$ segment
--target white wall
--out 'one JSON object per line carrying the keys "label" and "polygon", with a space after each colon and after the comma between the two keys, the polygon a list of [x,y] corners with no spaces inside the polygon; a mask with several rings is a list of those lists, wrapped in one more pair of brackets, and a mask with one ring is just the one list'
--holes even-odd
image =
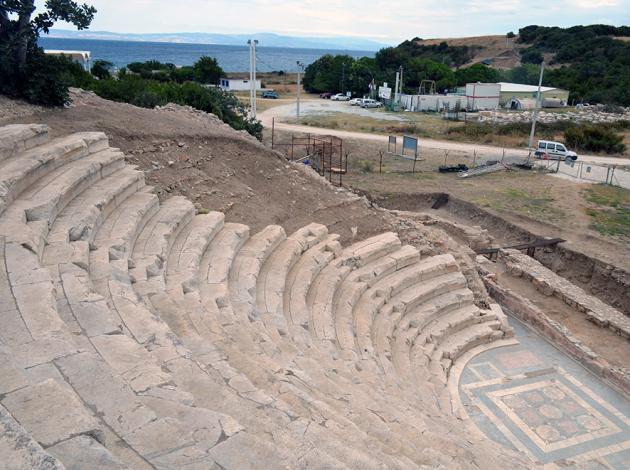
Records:
{"label": "white wall", "polygon": [[[245,79],[220,79],[220,88],[230,91],[246,91],[250,90],[250,84],[249,80]],[[261,90],[261,81],[256,79],[256,90]]]}
{"label": "white wall", "polygon": [[467,108],[469,111],[476,110],[493,110],[499,108],[501,89],[500,85],[495,83],[468,83],[466,87]]}
{"label": "white wall", "polygon": [[453,110],[459,102],[459,105],[462,110],[466,105],[466,97],[457,95],[401,95],[401,103],[406,109],[423,112],[426,111],[442,111],[447,105]]}

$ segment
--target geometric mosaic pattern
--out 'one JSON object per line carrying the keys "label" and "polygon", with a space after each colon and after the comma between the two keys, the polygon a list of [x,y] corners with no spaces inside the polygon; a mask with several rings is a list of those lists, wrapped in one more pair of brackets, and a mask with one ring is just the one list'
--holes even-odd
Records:
{"label": "geometric mosaic pattern", "polygon": [[561,353],[520,325],[512,321],[520,344],[487,351],[475,357],[466,367],[460,381],[460,398],[469,416],[486,435],[503,445],[525,453],[533,460],[552,468],[630,469],[630,403]]}

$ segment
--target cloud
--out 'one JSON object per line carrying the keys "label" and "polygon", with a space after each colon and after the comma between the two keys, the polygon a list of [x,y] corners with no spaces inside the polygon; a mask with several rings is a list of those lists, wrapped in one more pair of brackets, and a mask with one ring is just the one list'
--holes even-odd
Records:
{"label": "cloud", "polygon": [[[383,0],[302,0],[296,3],[283,0],[168,0],[82,0],[97,7],[98,12],[91,29],[119,32],[193,32],[246,33],[271,32],[307,36],[356,36],[377,38],[393,44],[412,37],[432,38],[495,34],[504,34],[530,24],[567,27],[577,24],[592,24],[595,20],[593,14],[596,10],[599,18],[614,18],[617,25],[630,23],[630,0],[503,0],[398,0],[394,2]],[[42,6],[45,0],[37,0],[38,5]]]}
{"label": "cloud", "polygon": [[570,4],[573,6],[582,9],[596,9],[616,7],[620,5],[621,2],[618,0],[575,0]]}

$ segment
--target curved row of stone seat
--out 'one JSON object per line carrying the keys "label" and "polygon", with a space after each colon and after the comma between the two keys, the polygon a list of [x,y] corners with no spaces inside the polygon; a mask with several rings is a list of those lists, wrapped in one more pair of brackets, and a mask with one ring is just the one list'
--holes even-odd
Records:
{"label": "curved row of stone seat", "polygon": [[[104,134],[80,134],[48,141],[45,128],[34,126],[0,128],[0,136],[9,136],[0,146],[0,311],[4,328],[0,332],[0,418],[19,435],[25,431],[33,437],[29,459],[45,461],[54,469],[60,460],[71,468],[207,468],[294,467],[317,468],[412,468],[424,464],[449,466],[451,454],[473,459],[476,451],[469,443],[447,440],[450,421],[434,416],[432,398],[419,396],[425,384],[409,387],[410,372],[440,366],[442,373],[471,346],[503,335],[492,316],[477,309],[450,255],[421,259],[414,248],[402,245],[395,234],[387,233],[343,248],[324,226],[312,224],[287,237],[282,228],[272,225],[251,236],[246,225],[226,223],[222,213],[195,215],[191,202],[175,197],[160,205],[139,171],[124,165],[122,153],[109,148]],[[0,458],[28,458],[9,445],[11,437],[0,437]],[[427,450],[435,446],[447,453]]]}
{"label": "curved row of stone seat", "polygon": [[[122,332],[106,302],[92,290],[85,269],[89,258],[82,255],[75,259],[66,255],[70,252],[88,252],[83,248],[99,225],[133,190],[134,184],[113,184],[127,179],[116,173],[103,186],[95,182],[109,178],[102,164],[96,171],[84,172],[86,168],[94,169],[94,161],[89,153],[82,158],[67,158],[67,165],[53,164],[20,193],[16,190],[7,201],[13,202],[2,215],[0,226],[13,237],[7,244],[2,237],[2,265],[6,266],[2,312],[7,328],[2,336],[2,343],[11,346],[11,355],[19,360],[16,371],[46,367],[39,377],[6,395],[1,402],[32,434],[42,436],[53,428],[56,433],[42,444],[48,447],[63,443],[67,449],[70,436],[99,435],[98,441],[118,450],[132,468],[142,468],[142,463],[171,468],[192,464],[206,466],[236,458],[244,463],[272,457],[281,465],[289,458],[270,446],[255,446],[257,438],[245,435],[238,424],[227,416],[191,405],[190,393],[177,390],[151,357],[146,347],[140,346]],[[51,244],[38,254],[14,240],[41,219],[31,221],[27,215],[35,197],[53,191],[53,203],[46,205],[44,222],[50,228]],[[176,356],[176,343],[172,341],[171,348],[161,343],[159,354]],[[49,396],[58,413],[44,414],[45,396]],[[38,255],[42,255],[48,269],[39,266]],[[91,229],[73,232],[78,223]],[[159,328],[153,328],[149,334],[154,342]],[[69,323],[62,321],[56,308],[68,310],[60,315]],[[130,179],[141,187],[143,178]],[[47,230],[41,229],[42,239],[46,242]],[[9,158],[1,169],[14,164]],[[81,426],[90,420],[89,430]],[[85,453],[73,458],[90,457]],[[65,419],[66,427],[58,426]],[[85,403],[95,411],[80,405]],[[103,190],[115,191],[104,195]],[[136,297],[127,299],[133,304]]]}
{"label": "curved row of stone seat", "polygon": [[[201,252],[217,228],[214,224],[222,219],[212,214],[197,217],[190,222],[188,208],[193,206],[184,199],[170,199],[159,211],[140,234],[134,248],[132,273],[136,290],[142,297],[150,301],[159,313],[168,315],[168,310],[177,311],[186,304],[176,290],[167,291],[164,282],[171,266],[171,274],[179,280],[181,294],[192,289],[194,285],[189,283],[190,279],[182,284],[180,274],[182,257],[193,256],[190,260],[193,264],[201,259]],[[230,387],[234,388],[240,395],[261,405],[270,406],[274,403],[274,399],[258,389],[244,376],[215,354],[211,354],[212,362],[207,365],[215,368]],[[257,416],[258,420],[245,423],[262,435],[273,432],[269,429],[258,429],[268,418],[246,409],[239,405],[230,411],[244,421]],[[363,461],[367,463],[376,457],[367,458],[354,448],[340,453],[344,445],[337,444],[337,455],[347,460]],[[324,435],[311,436],[312,449],[325,448]],[[179,325],[175,325],[177,332],[181,339],[185,337]],[[196,255],[183,251],[195,246]],[[201,342],[191,343],[189,339],[188,344],[198,348]],[[303,444],[295,438],[294,447]],[[205,228],[208,222],[212,224],[212,228]],[[208,350],[204,349],[204,356],[208,357]],[[200,234],[193,230],[203,228]],[[284,442],[285,447],[291,444]]]}
{"label": "curved row of stone seat", "polygon": [[[250,244],[243,251],[243,256],[235,264],[238,268],[232,278],[238,278],[241,274],[244,280],[240,285],[240,290],[236,292],[236,299],[235,304],[240,311],[239,318],[241,322],[251,320],[254,313],[251,309],[252,304],[251,293],[254,292],[253,286],[258,272],[264,270],[259,267],[263,264],[261,260],[265,258],[271,258],[264,254],[270,251],[269,247],[281,246],[282,242],[278,240],[283,236],[276,226],[264,231]],[[217,280],[225,282],[227,280],[226,273],[226,268],[218,270],[222,273]],[[225,307],[227,304],[225,297],[220,296],[215,298]],[[225,294],[226,290],[225,286],[216,290]],[[233,322],[236,320],[227,318],[227,322]],[[323,244],[319,250],[320,254],[322,251]],[[302,229],[307,232],[311,230]],[[256,291],[261,291],[259,287]],[[227,266],[224,262],[223,267]],[[239,242],[234,245],[240,245]]]}
{"label": "curved row of stone seat", "polygon": [[[233,256],[228,258],[231,262],[223,262],[225,258],[218,260],[216,256],[211,257],[214,261],[213,280],[223,281],[223,286],[219,287],[215,284],[210,284],[210,290],[214,290],[221,295],[215,296],[210,293],[210,302],[218,299],[223,309],[229,309],[231,313],[224,314],[225,324],[240,325],[260,320],[253,317],[257,314],[252,309],[252,298],[251,293],[255,291],[257,277],[267,253],[271,252],[273,248],[281,244],[285,233],[278,227],[270,226],[246,242],[241,243],[240,237],[236,236],[232,229],[239,230],[237,226],[227,228],[224,235],[218,234],[215,239],[218,249],[210,247],[209,252],[222,251],[226,254],[224,241],[233,240],[228,245],[234,248],[241,247]],[[176,267],[171,269],[176,264],[180,254],[170,257],[167,267],[167,280],[173,283],[170,296],[171,301],[179,289],[179,299],[184,311],[199,313],[203,309],[199,303],[200,298],[194,295],[196,291],[181,283],[182,278],[178,276]],[[258,372],[262,369],[260,356],[264,352],[256,349],[258,344],[255,340],[251,340],[251,353],[259,353],[258,360],[248,360],[242,355],[238,362],[239,368]],[[180,335],[191,336],[190,325],[195,323],[193,314],[189,315],[189,324],[181,321],[181,316],[173,318],[172,312],[177,312],[178,308],[171,308],[171,314],[167,313]],[[300,391],[288,385],[284,387],[292,389],[283,391],[286,400],[290,403],[286,396],[291,393],[295,396],[312,401],[312,397],[304,396],[305,390]],[[156,303],[155,295],[153,299],[158,309],[168,298],[158,298]],[[312,238],[310,229],[302,229],[306,239]],[[248,344],[248,340],[242,338],[239,342],[239,349]],[[179,244],[176,240],[174,247],[178,250],[187,244],[183,241]],[[256,336],[262,335],[264,326],[255,331]],[[322,412],[332,413],[331,409],[324,407],[320,407]],[[264,364],[274,370],[279,366],[268,363]],[[203,348],[202,341],[195,341],[198,349]],[[263,384],[274,381],[268,377],[264,377]],[[203,332],[203,326],[196,325],[197,332]],[[345,418],[337,416],[338,421],[344,422]],[[214,307],[209,310],[217,310],[217,305],[215,301]],[[189,301],[197,297],[196,303]],[[234,282],[228,284],[230,277]],[[243,329],[239,327],[242,336]],[[268,343],[273,341],[267,338]],[[188,295],[182,296],[183,292]],[[345,454],[344,459],[349,457]]]}
{"label": "curved row of stone seat", "polygon": [[[235,260],[233,265],[238,266],[238,271],[233,270],[231,277],[237,280],[242,274],[243,280],[240,291],[236,292],[237,298],[234,304],[241,309],[240,317],[241,325],[253,319],[249,317],[255,313],[251,309],[251,301],[250,294],[254,291],[252,279],[258,278],[260,259],[265,257],[264,253],[269,252],[263,247],[276,246],[282,251],[281,246],[283,242],[278,243],[278,238],[282,238],[282,233],[278,227],[270,227],[253,237],[251,243],[247,243],[239,253],[231,258]],[[309,241],[314,242],[318,237],[313,237],[313,233],[325,231],[324,227],[309,226],[299,232],[305,235],[307,246]],[[230,263],[220,263],[225,268],[217,270],[222,274],[211,280],[227,282],[228,277],[225,267]],[[223,309],[231,307],[229,299],[222,297],[211,297],[211,301],[219,299]],[[210,285],[219,292],[226,292],[226,287],[218,288],[216,284]],[[261,370],[260,363],[254,363],[250,370]],[[238,322],[238,318],[226,319],[227,324]],[[287,239],[288,241],[299,239],[296,233]],[[218,237],[218,246],[223,247],[222,239]],[[243,338],[239,343],[239,347],[248,341]],[[236,241],[232,246],[241,246],[240,242]],[[246,368],[241,359],[240,368]],[[252,249],[256,246],[261,247],[262,250]],[[261,334],[260,328],[255,334]],[[239,328],[241,335],[244,328]],[[218,304],[214,303],[215,309]]]}

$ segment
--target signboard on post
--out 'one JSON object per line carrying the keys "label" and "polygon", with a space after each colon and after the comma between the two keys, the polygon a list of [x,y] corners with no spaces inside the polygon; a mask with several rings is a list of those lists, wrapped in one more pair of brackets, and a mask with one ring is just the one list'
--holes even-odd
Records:
{"label": "signboard on post", "polygon": [[395,136],[389,136],[388,143],[388,153],[394,153],[394,155],[397,151],[397,137]]}
{"label": "signboard on post", "polygon": [[382,99],[391,99],[391,95],[392,89],[388,87],[384,86],[380,86],[378,90],[378,97]]}
{"label": "signboard on post", "polygon": [[417,156],[418,152],[417,150],[418,146],[418,139],[414,137],[407,136],[403,136],[403,145],[402,154],[405,155],[405,150],[410,150],[412,154],[412,156]]}

